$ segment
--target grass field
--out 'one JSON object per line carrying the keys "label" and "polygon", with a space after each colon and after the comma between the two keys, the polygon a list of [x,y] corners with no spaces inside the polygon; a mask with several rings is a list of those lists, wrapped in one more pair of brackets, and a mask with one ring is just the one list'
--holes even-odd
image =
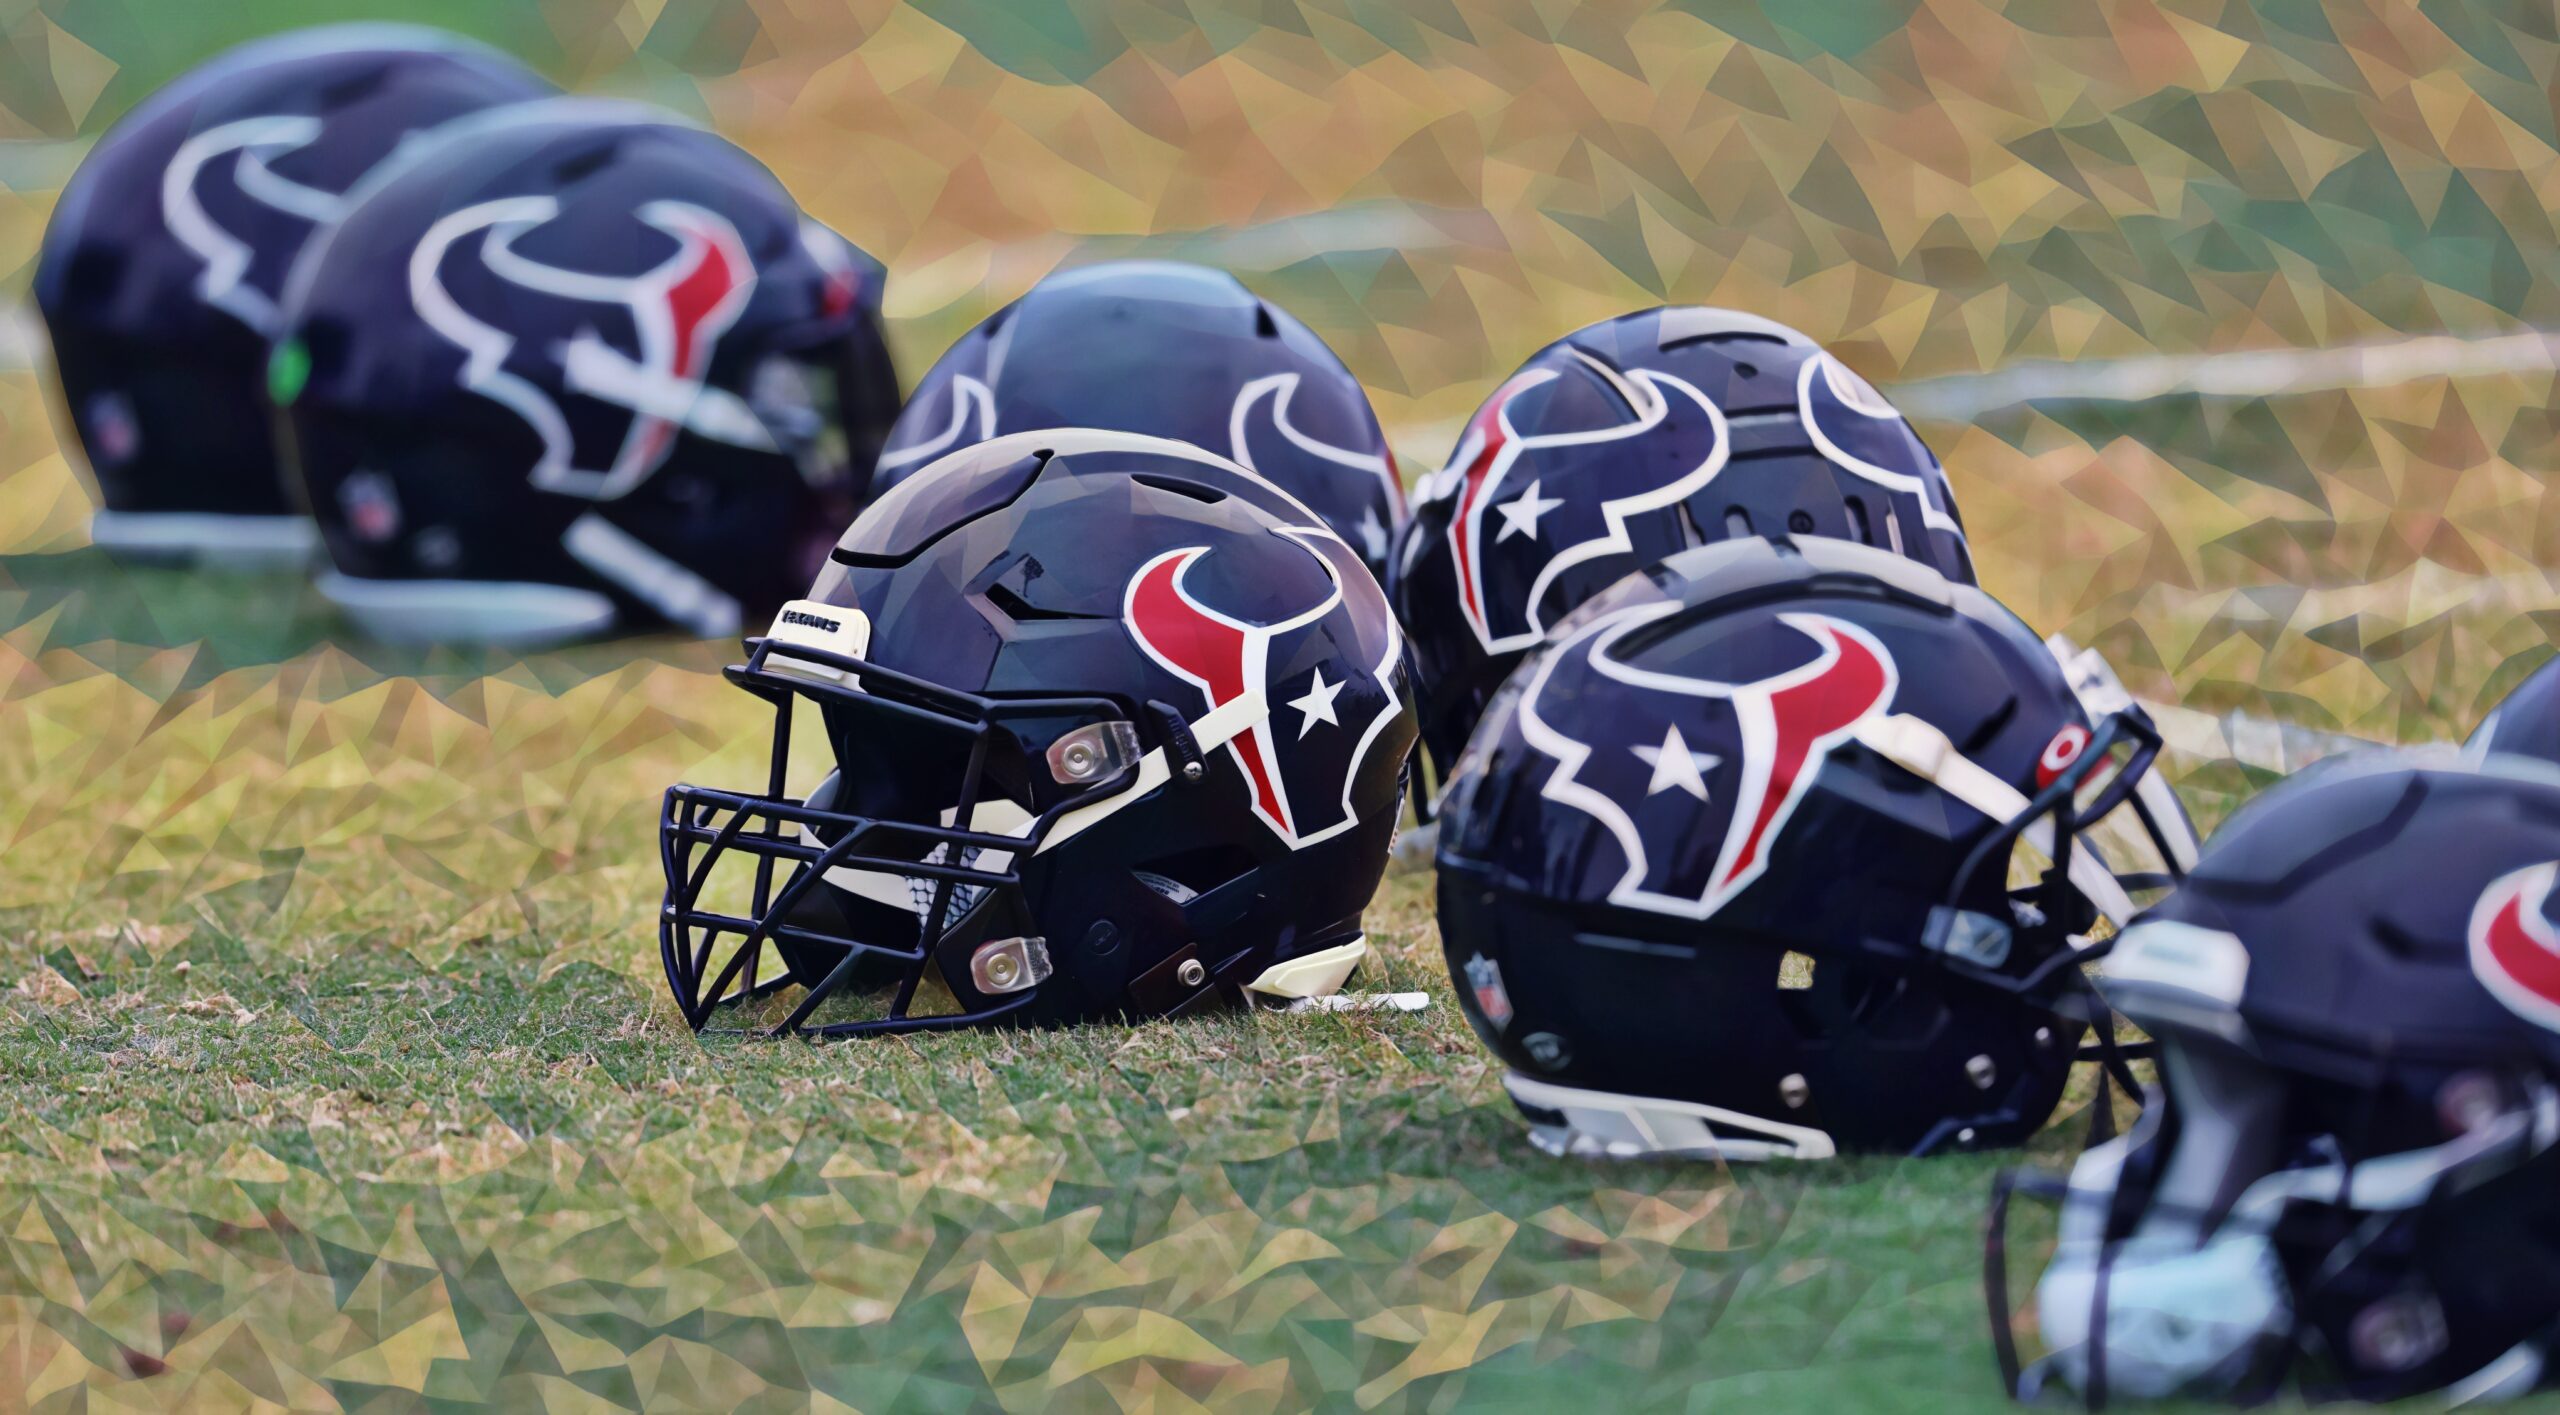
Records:
{"label": "grass field", "polygon": [[[718,682],[719,646],[646,641],[516,659],[352,644],[298,581],[125,571],[82,546],[87,501],[53,438],[33,371],[0,373],[0,1409],[282,1409],[1971,1410],[1996,1403],[1977,1281],[1988,1158],[1757,1168],[1562,1165],[1533,1154],[1448,994],[1421,869],[1394,873],[1372,919],[1384,961],[1357,986],[1430,991],[1431,1009],[813,1047],[696,1043],[656,974],[654,805],[666,782],[755,779],[764,712]],[[2080,21],[1948,3],[1638,13],[1634,6],[1279,4],[1242,16],[1100,6],[579,4],[457,12],[566,80],[679,100],[762,154],[823,215],[892,262],[894,335],[911,378],[956,331],[1069,255],[1140,250],[1231,262],[1341,347],[1417,464],[1514,361],[1573,325],[1661,299],[1738,302],[1803,324],[1887,384],[2045,359],[2332,345],[2387,332],[2560,324],[2550,16],[2441,6],[2119,5]],[[2043,404],[1925,429],[1951,466],[1990,585],[2035,624],[2099,644],[2153,700],[2389,740],[2454,736],[2549,647],[2560,536],[2553,373],[2531,370],[2242,400]],[[69,146],[184,60],[177,39],[64,6],[14,31],[0,96],[18,135]],[[2207,821],[2266,778],[2231,761],[2183,757],[2172,770]],[[24,261],[51,198],[35,180],[0,201],[0,267]],[[2079,1143],[2075,1112],[2034,1147],[2058,1165]],[[217,23],[260,26],[290,12],[259,4]]]}

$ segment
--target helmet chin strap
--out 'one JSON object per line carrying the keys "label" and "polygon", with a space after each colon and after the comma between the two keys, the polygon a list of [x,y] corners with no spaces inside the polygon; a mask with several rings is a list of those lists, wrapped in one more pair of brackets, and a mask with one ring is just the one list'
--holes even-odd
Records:
{"label": "helmet chin strap", "polygon": [[[1901,713],[1865,717],[1853,729],[1853,735],[1864,745],[1993,820],[2004,824],[2016,821],[2030,806],[2029,798],[1960,751],[1941,729],[1917,716]],[[2082,840],[2072,853],[2067,873],[2075,887],[2111,921],[2121,928],[2137,911],[2126,891],[2088,842]],[[2050,820],[2038,819],[2021,830],[2021,837],[2050,857],[2055,848]]]}

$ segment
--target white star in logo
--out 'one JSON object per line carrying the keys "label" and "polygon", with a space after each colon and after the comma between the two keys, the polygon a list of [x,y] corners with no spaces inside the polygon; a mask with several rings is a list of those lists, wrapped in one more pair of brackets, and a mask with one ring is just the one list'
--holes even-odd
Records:
{"label": "white star in logo", "polygon": [[1375,563],[1383,561],[1387,552],[1389,537],[1387,530],[1378,517],[1375,505],[1364,507],[1362,518],[1356,528],[1369,561]]}
{"label": "white star in logo", "polygon": [[1334,707],[1334,700],[1344,688],[1344,683],[1326,684],[1320,667],[1313,672],[1311,686],[1306,693],[1286,704],[1303,714],[1299,736],[1302,740],[1317,722],[1340,726]]}
{"label": "white star in logo", "polygon": [[1540,482],[1534,479],[1521,495],[1509,502],[1497,504],[1494,508],[1502,514],[1505,523],[1496,538],[1497,544],[1516,533],[1524,533],[1534,541],[1538,535],[1537,522],[1545,513],[1562,504],[1561,498],[1541,498]]}
{"label": "white star in logo", "polygon": [[1648,797],[1676,787],[1704,803],[1709,797],[1703,773],[1719,764],[1721,758],[1713,754],[1691,752],[1675,724],[1668,727],[1663,743],[1658,747],[1636,745],[1629,749],[1653,771],[1647,789]]}

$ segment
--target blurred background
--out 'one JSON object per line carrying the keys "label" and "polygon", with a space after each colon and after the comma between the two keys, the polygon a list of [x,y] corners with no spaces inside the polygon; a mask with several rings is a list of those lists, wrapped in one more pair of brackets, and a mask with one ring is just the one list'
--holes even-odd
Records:
{"label": "blurred background", "polygon": [[[2153,695],[2392,736],[2472,711],[2515,678],[2540,631],[2508,626],[2537,596],[2499,596],[2560,553],[2560,522],[2536,475],[2560,450],[2550,409],[2555,291],[2554,12],[2528,4],[2136,3],[2090,7],[1856,0],[1818,6],[1489,3],[790,3],[786,2],[331,5],[326,18],[423,17],[495,42],[569,87],[645,97],[706,120],[770,164],[812,213],[889,263],[893,344],[910,379],[965,327],[1063,261],[1144,252],[1222,264],[1314,326],[1368,385],[1408,470],[1437,463],[1489,383],[1547,340],[1588,322],[1659,301],[1735,304],[1800,326],[1907,404],[1952,468],[1991,586],[2036,624],[2102,640]],[[157,84],[230,42],[319,16],[284,0],[192,7],[59,0],[11,4],[0,62],[0,299],[19,293],[52,196],[91,138]],[[86,506],[30,389],[38,348],[21,316],[1,346],[0,550],[76,546]]]}

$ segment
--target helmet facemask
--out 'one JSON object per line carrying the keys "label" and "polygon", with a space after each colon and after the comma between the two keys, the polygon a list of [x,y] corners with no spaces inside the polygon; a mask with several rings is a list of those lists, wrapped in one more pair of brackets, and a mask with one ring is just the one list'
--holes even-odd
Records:
{"label": "helmet facemask", "polygon": [[[1141,732],[1120,704],[1103,698],[994,699],[955,691],[872,664],[850,651],[863,637],[860,611],[811,605],[784,611],[838,626],[803,630],[803,642],[758,638],[731,680],[775,705],[776,727],[768,790],[760,796],[679,785],[668,792],[660,831],[668,901],[661,920],[662,954],[688,1022],[699,1030],[719,1008],[755,1002],[795,982],[807,993],[771,1030],[834,1036],[985,1024],[1024,1010],[1053,970],[1047,940],[1025,933],[1032,913],[1024,879],[1034,857],[1167,777],[1167,745],[1141,751]],[[794,707],[805,698],[822,710],[836,771],[803,799],[788,790]],[[884,1015],[811,1025],[821,1007],[851,984],[895,981]],[[746,912],[722,913],[704,903],[715,870],[734,858],[752,867]],[[918,988],[933,974],[961,1005],[956,1013],[917,1015]],[[892,737],[876,729],[891,718],[911,730]],[[777,975],[762,962],[769,943],[782,967]],[[805,641],[833,638],[838,650]]]}
{"label": "helmet facemask", "polygon": [[[770,1032],[838,1036],[1049,1020],[1068,978],[1043,991],[1072,949],[1122,954],[1130,999],[1146,1011],[1172,1010],[1219,978],[1218,959],[1194,959],[1188,947],[1163,960],[1140,959],[1115,936],[1052,940],[1035,932],[1035,920],[1081,911],[1073,905],[1108,898],[1118,912],[1176,916],[1197,935],[1249,881],[1229,878],[1234,862],[1204,842],[1139,870],[1085,870],[1048,852],[1088,830],[1111,831],[1115,812],[1164,786],[1204,781],[1208,755],[1253,724],[1260,702],[1243,698],[1191,721],[1164,703],[1128,706],[1107,697],[992,698],[958,691],[870,663],[857,649],[868,630],[859,611],[804,602],[777,619],[777,636],[751,641],[748,663],[730,670],[731,680],[775,705],[777,723],[767,791],[759,795],[680,785],[667,792],[660,832],[667,893],[661,920],[662,958],[688,1023],[701,1030],[720,1009],[758,1002],[795,983],[807,993]],[[794,705],[806,698],[823,713],[833,772],[805,797],[788,790]],[[879,1015],[817,1021],[830,1000],[888,988],[892,995]],[[713,875],[725,866],[745,872],[743,913],[718,910]],[[951,1012],[917,1012],[920,989],[933,978],[957,1005]],[[763,963],[769,943],[781,968]]]}
{"label": "helmet facemask", "polygon": [[[2066,1181],[2010,1171],[1998,1179],[1986,1248],[1986,1292],[2006,1390],[2026,1400],[2057,1384],[2098,1408],[2117,1395],[2263,1401],[2294,1376],[2312,1393],[2382,1400],[2443,1384],[2413,1378],[2448,1354],[2447,1300],[2429,1277],[2447,1200],[2495,1184],[2550,1183],[2560,1167],[2560,1092],[2537,1070],[2459,1069],[2407,1059],[2374,1061],[2351,1082],[2274,1063],[2231,1006],[2245,960],[2232,936],[2161,920],[2129,931],[2108,974],[2129,1015],[2159,1037],[2162,1077],[2132,1131],[2086,1150]],[[2006,1256],[2009,1199],[2018,1192],[2059,1204],[2055,1253],[2034,1294],[2045,1355],[2022,1365],[2016,1350]],[[2483,1391],[2529,1364],[2525,1385],[2540,1377],[2543,1344],[2537,1338],[2476,1373]]]}

